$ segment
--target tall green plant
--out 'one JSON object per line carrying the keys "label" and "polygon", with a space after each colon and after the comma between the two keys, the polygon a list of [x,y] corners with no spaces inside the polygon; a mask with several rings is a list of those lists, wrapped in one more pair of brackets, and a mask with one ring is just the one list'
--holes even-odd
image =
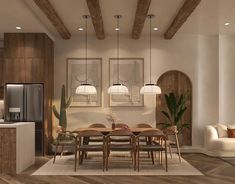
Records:
{"label": "tall green plant", "polygon": [[66,100],[65,95],[65,87],[66,86],[62,85],[61,96],[60,112],[60,114],[57,110],[54,104],[53,107],[53,112],[55,116],[59,121],[59,125],[63,127],[65,130],[67,127],[67,122],[66,109],[70,106],[71,102],[71,95],[68,100]]}
{"label": "tall green plant", "polygon": [[177,128],[179,132],[182,131],[183,128],[188,128],[190,127],[190,123],[184,123],[181,121],[183,116],[187,110],[186,103],[189,97],[189,92],[184,93],[186,94],[181,94],[178,100],[175,95],[175,94],[171,92],[167,95],[166,93],[165,96],[165,100],[167,105],[168,111],[162,111],[163,115],[166,117],[167,123],[162,123],[166,128],[172,126],[177,126]]}

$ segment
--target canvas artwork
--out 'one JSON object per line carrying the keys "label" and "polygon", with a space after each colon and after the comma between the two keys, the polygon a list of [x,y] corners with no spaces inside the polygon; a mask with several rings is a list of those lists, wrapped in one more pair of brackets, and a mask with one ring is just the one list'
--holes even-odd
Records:
{"label": "canvas artwork", "polygon": [[82,84],[86,83],[86,79],[85,75],[86,69],[86,63],[84,58],[70,58],[68,59],[67,60],[67,92],[68,96],[72,95],[72,100],[71,107],[94,107],[101,106],[101,102],[102,74],[102,59],[100,58],[88,58],[87,61],[87,83],[88,83],[96,87],[97,93],[98,94],[92,95],[79,95],[75,93],[77,87]]}
{"label": "canvas artwork", "polygon": [[[109,105],[115,107],[115,106],[130,107],[130,106],[135,107],[143,106],[144,104],[144,100],[143,95],[140,95],[140,90],[141,88],[144,84],[144,59],[142,58],[120,58],[119,61],[119,83],[124,84],[129,90],[129,94],[127,95],[110,95],[109,100]],[[116,58],[111,58],[109,61],[109,70],[110,85],[111,85],[118,82],[117,79],[117,71],[118,67],[117,60]]]}

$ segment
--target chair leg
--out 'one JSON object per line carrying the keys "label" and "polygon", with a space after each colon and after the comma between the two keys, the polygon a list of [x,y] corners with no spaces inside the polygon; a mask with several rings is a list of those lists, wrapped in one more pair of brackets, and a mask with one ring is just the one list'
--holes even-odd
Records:
{"label": "chair leg", "polygon": [[57,152],[58,144],[56,144],[55,153],[54,151],[54,156],[53,165],[55,162]]}
{"label": "chair leg", "polygon": [[62,145],[61,154],[60,153],[60,158],[63,156],[64,146],[65,145]]}
{"label": "chair leg", "polygon": [[170,143],[168,146],[171,158],[172,158],[172,151]]}
{"label": "chair leg", "polygon": [[166,166],[165,164],[166,169],[166,173],[168,171],[168,167],[167,156],[167,149],[165,149],[165,162]]}
{"label": "chair leg", "polygon": [[103,171],[104,173],[105,165],[105,151],[103,149]]}
{"label": "chair leg", "polygon": [[179,146],[179,143],[177,135],[175,135],[176,140],[176,144],[179,158],[180,164],[181,162],[181,154]]}
{"label": "chair leg", "polygon": [[77,169],[77,159],[78,161],[77,154],[77,148],[75,146],[75,173]]}
{"label": "chair leg", "polygon": [[108,161],[109,157],[109,153],[111,152],[108,152],[107,156],[106,154],[106,171],[108,171],[108,165],[109,159]]}
{"label": "chair leg", "polygon": [[138,171],[139,173],[140,163],[140,151],[138,149],[137,154],[137,159]]}
{"label": "chair leg", "polygon": [[161,160],[160,162],[162,166],[162,160],[163,156],[162,155],[162,151],[160,151],[161,157],[160,161]]}
{"label": "chair leg", "polygon": [[154,158],[153,151],[149,152],[151,153],[152,164],[154,165],[155,163],[154,162]]}

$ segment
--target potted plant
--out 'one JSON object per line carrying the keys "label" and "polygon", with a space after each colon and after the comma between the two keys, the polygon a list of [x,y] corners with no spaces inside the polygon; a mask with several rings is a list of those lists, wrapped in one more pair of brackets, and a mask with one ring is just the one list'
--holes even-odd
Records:
{"label": "potted plant", "polygon": [[[190,96],[190,93],[188,92],[185,93],[180,95],[178,99],[175,94],[171,92],[172,93],[166,94],[164,95],[167,107],[167,111],[162,111],[162,113],[165,117],[167,121],[168,122],[163,123],[159,123],[164,127],[162,128],[176,127],[179,134],[179,137],[182,137],[182,131],[184,128],[188,128],[192,125],[190,124],[192,123],[182,122],[182,118],[187,110],[186,103]],[[182,143],[182,140],[180,139],[181,140],[180,142]]]}
{"label": "potted plant", "polygon": [[[67,120],[66,109],[69,108],[69,107],[71,103],[71,95],[66,101],[65,92],[65,85],[62,85],[61,93],[60,110],[59,112],[54,104],[52,108],[52,109],[55,116],[59,121],[59,125],[57,127],[56,132],[58,133],[62,131],[65,131],[67,128]],[[55,139],[52,144],[52,151],[56,150],[55,149]],[[60,152],[61,147],[58,147],[58,152]]]}

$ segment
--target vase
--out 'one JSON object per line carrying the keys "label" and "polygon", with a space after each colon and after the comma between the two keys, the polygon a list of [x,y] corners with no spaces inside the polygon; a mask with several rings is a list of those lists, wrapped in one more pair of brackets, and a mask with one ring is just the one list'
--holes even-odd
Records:
{"label": "vase", "polygon": [[112,126],[112,130],[116,129],[115,128],[115,123],[113,121]]}

